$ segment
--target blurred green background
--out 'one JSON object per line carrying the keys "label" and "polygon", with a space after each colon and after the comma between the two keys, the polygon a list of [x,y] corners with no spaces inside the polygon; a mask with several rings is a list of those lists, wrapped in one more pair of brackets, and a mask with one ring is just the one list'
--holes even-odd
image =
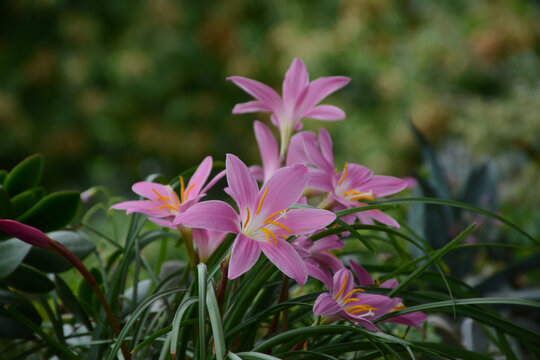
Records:
{"label": "blurred green background", "polygon": [[283,76],[294,56],[305,61],[312,77],[343,75],[353,78],[349,85],[324,101],[344,108],[349,118],[336,124],[305,120],[306,129],[327,126],[333,136],[338,160],[362,163],[381,173],[402,176],[411,175],[421,162],[418,149],[408,125],[409,118],[446,156],[450,183],[460,184],[462,171],[482,156],[494,157],[500,179],[499,190],[502,200],[532,224],[531,212],[540,202],[540,1],[501,0],[443,0],[427,1],[399,0],[251,1],[96,0],[92,1],[44,0],[0,1],[0,168],[9,169],[31,153],[41,152],[45,158],[44,186],[50,191],[66,188],[82,190],[94,185],[106,185],[116,193],[128,195],[131,184],[156,171],[171,179],[209,154],[222,161],[226,152],[236,153],[249,164],[260,162],[252,131],[252,119],[268,120],[267,114],[234,116],[230,112],[236,103],[251,100],[249,96],[224,79],[231,75],[249,76],[280,90]]}

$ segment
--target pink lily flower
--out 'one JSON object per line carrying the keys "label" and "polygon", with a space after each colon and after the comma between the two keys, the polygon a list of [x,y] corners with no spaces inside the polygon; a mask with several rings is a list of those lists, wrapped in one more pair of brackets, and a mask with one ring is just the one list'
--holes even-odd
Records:
{"label": "pink lily flower", "polygon": [[330,288],[330,292],[322,293],[316,300],[313,309],[315,315],[325,316],[324,322],[328,323],[340,320],[340,316],[349,320],[349,321],[361,323],[365,328],[374,331],[380,331],[373,323],[372,320],[392,310],[401,300],[397,298],[393,299],[382,295],[370,294],[360,294],[365,291],[363,289],[354,287],[354,279],[350,270],[344,268],[334,274],[332,287]]}
{"label": "pink lily flower", "polygon": [[111,206],[111,209],[126,210],[127,214],[138,212],[147,215],[151,221],[161,226],[176,229],[173,223],[174,217],[183,212],[198,202],[215,183],[225,175],[225,170],[219,173],[203,188],[212,169],[212,157],[208,155],[201,163],[191,178],[186,188],[183,177],[180,177],[181,187],[179,197],[170,185],[164,185],[152,182],[137,182],[132,186],[132,190],[137,194],[148,199],[146,200],[125,201]]}
{"label": "pink lily flower", "polygon": [[259,190],[257,182],[245,164],[236,156],[227,154],[226,169],[229,193],[238,206],[239,214],[228,204],[222,201],[212,200],[199,203],[175,218],[174,224],[182,224],[186,226],[233,233],[237,234],[233,247],[229,264],[228,279],[234,279],[250,269],[259,258],[261,251],[285,274],[294,279],[300,284],[304,284],[308,277],[306,266],[292,245],[285,240],[290,236],[308,234],[326,226],[335,220],[335,215],[329,211],[317,209],[293,209],[289,208],[300,198],[308,179],[307,168],[303,165],[296,165],[279,169]]}
{"label": "pink lily flower", "polygon": [[306,66],[301,60],[295,58],[287,71],[283,84],[283,97],[267,85],[254,80],[238,76],[233,76],[226,78],[254,97],[257,100],[235,105],[232,114],[237,114],[257,112],[271,112],[271,122],[279,128],[281,135],[281,144],[280,157],[285,155],[290,137],[295,130],[300,130],[302,126],[301,119],[308,118],[330,121],[341,120],[345,118],[345,113],[340,109],[331,105],[316,105],[327,96],[348,84],[350,78],[342,76],[322,77],[310,82]]}
{"label": "pink lily flower", "polygon": [[199,261],[205,263],[224,240],[227,234],[226,232],[222,232],[203,229],[197,228],[192,228],[192,234],[193,240],[196,244]]}
{"label": "pink lily flower", "polygon": [[[363,287],[376,285],[381,288],[394,288],[399,284],[397,280],[393,279],[389,279],[379,284],[378,281],[374,281],[367,271],[353,260],[350,260],[349,263],[352,270]],[[392,322],[414,327],[418,329],[426,336],[424,329],[420,325],[427,320],[427,315],[422,312],[418,311],[393,317],[381,322]],[[394,307],[393,311],[406,308],[401,301]]]}
{"label": "pink lily flower", "polygon": [[249,168],[255,178],[259,181],[266,182],[280,167],[280,160],[278,146],[277,142],[270,129],[260,121],[254,120],[254,130],[262,161],[262,167],[256,165]]}
{"label": "pink lily flower", "polygon": [[[321,128],[319,132],[319,142],[312,136],[304,136],[304,147],[306,156],[316,169],[310,169],[310,177],[309,186],[321,191],[328,192],[328,196],[318,207],[336,210],[358,207],[367,205],[361,200],[372,200],[399,192],[407,187],[407,183],[401,179],[395,177],[379,175],[374,175],[371,170],[361,165],[345,163],[344,170],[336,173],[332,149],[333,145],[330,135],[325,129]],[[397,228],[401,227],[394,219],[379,209],[356,212],[355,217],[363,224],[374,224],[373,220]]]}

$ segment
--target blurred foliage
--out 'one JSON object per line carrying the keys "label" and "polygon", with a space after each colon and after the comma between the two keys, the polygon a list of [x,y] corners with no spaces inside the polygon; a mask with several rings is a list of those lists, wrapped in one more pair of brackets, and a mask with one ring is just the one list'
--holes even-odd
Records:
{"label": "blurred foliage", "polygon": [[[246,75],[280,89],[283,74],[294,56],[304,59],[312,76],[349,75],[353,82],[327,101],[346,109],[348,120],[328,125],[336,140],[337,159],[360,162],[382,173],[406,176],[419,161],[419,150],[405,120],[409,117],[431,142],[441,145],[449,136],[461,136],[474,155],[489,154],[496,157],[503,188],[501,200],[524,199],[511,207],[525,210],[524,219],[540,201],[540,180],[538,174],[540,147],[540,11],[538,3],[521,0],[433,1],[350,0],[309,2],[291,1],[256,2],[245,0],[222,2],[182,2],[170,0],[130,0],[81,2],[64,0],[8,0],[0,3],[0,130],[5,135],[0,143],[0,165],[10,169],[26,155],[41,151],[48,161],[44,184],[55,189],[69,187],[81,190],[97,183],[125,193],[132,183],[155,171],[170,176],[199,162],[208,153],[222,160],[226,152],[236,153],[248,163],[260,162],[253,149],[252,115],[232,116],[233,104],[249,100],[248,96],[224,79],[230,75]],[[305,121],[307,129],[321,127],[320,122]]]}

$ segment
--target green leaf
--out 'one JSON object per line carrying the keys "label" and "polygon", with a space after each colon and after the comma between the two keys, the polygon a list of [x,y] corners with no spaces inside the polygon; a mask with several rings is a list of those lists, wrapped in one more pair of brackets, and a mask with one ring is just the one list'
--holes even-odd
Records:
{"label": "green leaf", "polygon": [[243,359],[247,359],[264,360],[282,360],[278,358],[270,355],[256,352],[243,352],[235,354]]}
{"label": "green leaf", "polygon": [[37,186],[40,182],[43,169],[43,157],[39,154],[35,154],[25,159],[15,166],[6,176],[4,183],[6,190],[11,197],[26,190]]}
{"label": "green leaf", "polygon": [[208,284],[206,298],[206,302],[211,323],[213,335],[214,335],[214,341],[216,356],[216,360],[223,360],[226,349],[222,322],[218,304],[214,290],[213,284]]}
{"label": "green leaf", "polygon": [[64,191],[51,194],[42,199],[17,220],[21,222],[35,227],[45,232],[56,230],[64,227],[69,224],[76,214],[80,204],[80,197],[79,193],[71,191]]}
{"label": "green leaf", "polygon": [[0,170],[0,186],[3,186],[4,183],[8,173],[6,170]]}
{"label": "green leaf", "polygon": [[68,285],[65,283],[61,277],[55,275],[55,280],[57,288],[57,293],[67,309],[81,322],[89,329],[91,330],[93,327],[86,313],[81,305],[78,300],[72,292]]}
{"label": "green leaf", "polygon": [[184,315],[188,308],[193,304],[199,301],[199,299],[195,297],[185,297],[183,301],[180,304],[176,312],[172,322],[172,330],[170,340],[171,338],[170,347],[170,354],[176,354],[178,346],[178,342],[181,326],[181,322]]}
{"label": "green leaf", "polygon": [[30,302],[27,299],[20,295],[6,290],[0,289],[0,338],[9,339],[21,338],[26,337],[32,334],[32,331],[15,317],[7,311],[5,307],[9,306],[16,309],[27,317],[32,322],[38,326],[41,324],[41,317]]}
{"label": "green leaf", "polygon": [[14,272],[6,278],[4,280],[5,283],[21,291],[29,293],[45,293],[49,292],[55,288],[54,283],[50,279],[40,272],[33,268],[22,264],[20,264]]}
{"label": "green leaf", "polygon": [[[59,273],[67,270],[72,267],[71,263],[66,260],[61,256],[56,253],[37,247],[33,247],[28,253],[23,262],[47,273]],[[57,241],[63,245],[69,250],[75,254],[81,261],[94,251],[95,245],[77,232],[67,231],[57,231],[47,234],[50,238]]]}
{"label": "green leaf", "polygon": [[199,302],[198,306],[199,322],[199,337],[198,341],[199,345],[199,360],[206,360],[206,308],[205,301],[206,303],[207,273],[207,268],[204,263],[200,263],[197,265],[198,281],[198,292]]}
{"label": "green leaf", "polygon": [[34,190],[30,189],[20,193],[16,195],[11,199],[11,203],[13,211],[13,217],[18,217],[23,214],[33,206],[38,200],[38,199]]}
{"label": "green leaf", "polygon": [[0,185],[0,218],[5,219],[12,219],[13,215],[12,206],[8,195],[3,185]]}
{"label": "green leaf", "polygon": [[30,250],[32,246],[16,238],[13,238],[8,240],[0,242],[0,277],[6,277],[10,275],[18,266],[22,262],[24,258]]}

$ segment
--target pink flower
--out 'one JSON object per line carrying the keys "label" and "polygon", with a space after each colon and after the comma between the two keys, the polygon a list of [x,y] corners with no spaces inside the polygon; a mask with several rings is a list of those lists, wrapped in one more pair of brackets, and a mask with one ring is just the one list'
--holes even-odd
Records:
{"label": "pink flower", "polygon": [[283,97],[281,98],[277,92],[268,86],[257,81],[243,77],[237,76],[228,77],[227,80],[231,81],[255,98],[257,100],[235,105],[233,114],[260,112],[272,112],[271,121],[279,128],[281,135],[281,146],[280,155],[284,157],[290,137],[295,130],[300,130],[302,126],[301,121],[304,117],[330,121],[341,120],[345,118],[345,113],[337,107],[329,105],[316,105],[326,97],[344,86],[349,82],[351,78],[340,76],[322,77],[310,82],[308,73],[305,64],[300,60],[295,58],[287,72],[283,84]]}
{"label": "pink flower", "polygon": [[149,199],[122,202],[111,206],[111,209],[126,210],[127,214],[138,212],[147,215],[151,221],[161,226],[167,227],[175,229],[173,222],[175,216],[185,211],[198,202],[205,194],[219,179],[225,175],[225,170],[216,175],[203,189],[203,187],[212,169],[212,157],[208,156],[201,163],[191,178],[186,188],[184,183],[184,179],[180,177],[181,186],[179,198],[170,185],[164,185],[152,182],[140,182],[136,183],[132,186],[132,190],[139,195]]}
{"label": "pink flower", "polygon": [[293,278],[300,284],[304,284],[307,279],[307,269],[302,259],[291,244],[284,240],[290,236],[308,234],[326,226],[335,220],[335,215],[329,211],[316,209],[289,209],[300,197],[308,180],[307,168],[303,165],[297,165],[280,169],[259,189],[256,181],[245,164],[235,156],[228,153],[226,161],[226,168],[229,193],[238,206],[239,214],[227,203],[220,201],[206,201],[197,204],[175,218],[174,223],[196,228],[201,228],[238,234],[234,242],[229,265],[228,277],[232,279],[241,275],[252,267],[259,258],[261,251],[286,275]]}
{"label": "pink flower", "polygon": [[51,240],[40,230],[34,227],[27,225],[21,223],[13,220],[5,219],[0,219],[0,230],[11,236],[23,241],[31,245],[47,249],[51,248]]}
{"label": "pink flower", "polygon": [[263,167],[257,166],[252,166],[249,168],[256,180],[266,182],[280,167],[280,160],[277,142],[269,128],[261,122],[256,120],[254,123],[254,130],[262,161]]}
{"label": "pink flower", "polygon": [[[320,191],[328,192],[328,196],[319,207],[335,210],[365,206],[364,200],[371,200],[396,193],[406,188],[407,183],[401,179],[395,177],[379,175],[374,175],[370,169],[358,164],[350,164],[346,162],[343,171],[336,172],[332,149],[333,145],[329,134],[326,130],[321,128],[319,132],[319,141],[313,136],[306,135],[298,138],[304,142],[305,155],[309,163],[317,168],[310,170],[310,177],[309,186]],[[362,224],[374,224],[373,220],[399,229],[399,224],[390,216],[379,210],[358,211],[355,215]]]}

